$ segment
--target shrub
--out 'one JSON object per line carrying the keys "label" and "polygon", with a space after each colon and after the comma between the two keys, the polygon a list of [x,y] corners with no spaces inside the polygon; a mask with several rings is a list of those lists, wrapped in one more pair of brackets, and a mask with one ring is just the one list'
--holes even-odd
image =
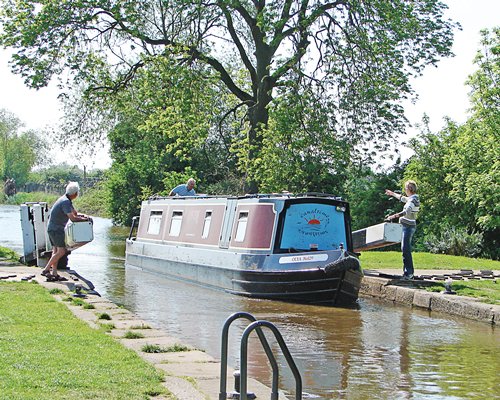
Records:
{"label": "shrub", "polygon": [[106,313],[102,313],[98,315],[98,319],[105,320],[110,320],[112,319],[110,315]]}
{"label": "shrub", "polygon": [[427,248],[431,253],[440,254],[445,254],[459,256],[475,257],[480,254],[483,237],[482,233],[475,233],[477,232],[468,233],[465,228],[460,228],[445,226],[439,234],[428,234],[424,241]]}
{"label": "shrub", "polygon": [[130,331],[128,331],[124,334],[123,338],[129,339],[133,339],[144,338],[144,336],[142,333]]}

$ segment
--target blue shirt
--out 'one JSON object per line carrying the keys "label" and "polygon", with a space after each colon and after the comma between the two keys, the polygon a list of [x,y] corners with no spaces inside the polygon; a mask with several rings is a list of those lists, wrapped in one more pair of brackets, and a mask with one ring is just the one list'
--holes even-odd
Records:
{"label": "blue shirt", "polygon": [[172,191],[175,195],[182,196],[195,196],[196,194],[194,189],[188,190],[186,184],[181,184],[174,188]]}
{"label": "blue shirt", "polygon": [[47,231],[64,231],[65,226],[69,219],[68,214],[72,213],[74,208],[73,209],[72,201],[65,195],[63,195],[55,202],[51,209],[50,213],[48,226]]}

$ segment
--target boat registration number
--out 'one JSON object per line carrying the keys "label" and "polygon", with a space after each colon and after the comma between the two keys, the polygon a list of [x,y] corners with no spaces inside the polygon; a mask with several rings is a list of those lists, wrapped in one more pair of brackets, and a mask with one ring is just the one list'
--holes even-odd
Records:
{"label": "boat registration number", "polygon": [[290,256],[280,257],[279,262],[279,264],[297,263],[310,262],[326,261],[328,259],[328,255],[326,254],[317,254],[313,255],[302,255]]}

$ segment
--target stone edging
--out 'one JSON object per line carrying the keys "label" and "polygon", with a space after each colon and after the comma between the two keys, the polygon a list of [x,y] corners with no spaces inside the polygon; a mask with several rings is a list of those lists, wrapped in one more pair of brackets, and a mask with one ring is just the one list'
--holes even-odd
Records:
{"label": "stone edging", "polygon": [[360,295],[379,298],[385,300],[397,303],[445,313],[492,324],[500,324],[500,306],[481,302],[477,299],[469,297],[450,295],[427,291],[406,285],[402,286],[391,284],[391,280],[378,277],[364,276],[360,290]]}

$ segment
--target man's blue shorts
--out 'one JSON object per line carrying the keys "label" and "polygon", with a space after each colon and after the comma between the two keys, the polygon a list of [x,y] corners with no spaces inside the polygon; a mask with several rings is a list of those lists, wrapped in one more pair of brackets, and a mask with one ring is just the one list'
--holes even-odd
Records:
{"label": "man's blue shorts", "polygon": [[46,233],[48,233],[51,244],[55,247],[65,247],[65,232],[63,231],[55,231],[51,230]]}

